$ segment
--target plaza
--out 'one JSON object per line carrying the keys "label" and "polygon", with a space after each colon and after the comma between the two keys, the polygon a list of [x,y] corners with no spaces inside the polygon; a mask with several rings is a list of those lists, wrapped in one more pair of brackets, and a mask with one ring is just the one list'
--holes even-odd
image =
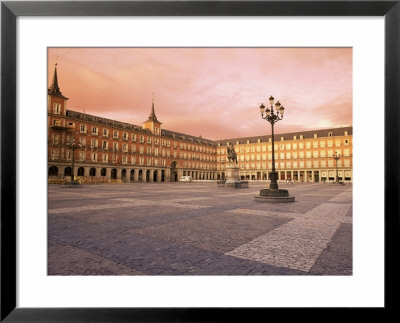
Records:
{"label": "plaza", "polygon": [[231,189],[217,186],[215,181],[186,183],[156,183],[94,184],[71,188],[64,185],[49,185],[48,194],[48,275],[352,275],[352,184],[338,185],[327,183],[280,183],[279,187],[288,189],[297,199],[292,203],[262,203],[254,201],[253,197],[259,194],[259,190],[268,186],[267,182],[249,182],[249,188]]}

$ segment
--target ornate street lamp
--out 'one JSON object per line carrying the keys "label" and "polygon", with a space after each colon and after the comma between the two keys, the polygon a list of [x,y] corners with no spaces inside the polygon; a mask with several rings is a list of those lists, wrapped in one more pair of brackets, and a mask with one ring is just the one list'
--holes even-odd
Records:
{"label": "ornate street lamp", "polygon": [[67,184],[79,184],[74,178],[74,152],[77,147],[78,149],[83,147],[84,146],[80,143],[77,144],[75,141],[75,137],[73,137],[71,142],[67,142],[66,145],[72,149],[71,164],[71,179],[69,183]]}
{"label": "ornate street lamp", "polygon": [[337,151],[335,151],[335,155],[332,157],[335,161],[336,171],[336,178],[335,182],[338,183],[339,183],[338,176],[338,161],[341,157],[340,154],[337,153]]}
{"label": "ornate street lamp", "polygon": [[[288,190],[280,189],[279,190],[277,181],[278,177],[275,168],[274,143],[274,124],[283,119],[285,109],[278,100],[274,105],[274,97],[270,96],[269,101],[270,107],[265,107],[263,103],[260,106],[261,118],[265,120],[271,124],[272,130],[272,170],[270,173],[270,184],[269,189],[260,189],[260,196],[254,196],[255,200],[259,201],[274,202],[294,202],[294,196],[289,196]],[[275,110],[273,109],[275,104]]]}

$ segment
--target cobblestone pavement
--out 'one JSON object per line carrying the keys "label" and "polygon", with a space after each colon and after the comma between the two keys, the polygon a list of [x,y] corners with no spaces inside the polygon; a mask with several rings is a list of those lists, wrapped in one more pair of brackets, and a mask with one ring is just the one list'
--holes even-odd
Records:
{"label": "cobblestone pavement", "polygon": [[296,198],[296,202],[274,204],[257,202],[252,199],[267,184],[251,183],[249,188],[237,189],[222,188],[213,183],[134,183],[115,185],[88,185],[73,188],[57,185],[49,185],[48,196],[48,275],[352,275],[352,184],[341,185],[316,183],[281,184],[279,188],[287,188]]}

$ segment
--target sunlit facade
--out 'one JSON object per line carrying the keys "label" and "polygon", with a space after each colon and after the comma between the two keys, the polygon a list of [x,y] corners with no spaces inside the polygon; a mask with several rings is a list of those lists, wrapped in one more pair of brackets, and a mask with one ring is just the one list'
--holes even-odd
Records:
{"label": "sunlit facade", "polygon": [[202,138],[162,129],[162,124],[156,117],[153,101],[149,118],[140,126],[108,119],[75,111],[67,110],[66,105],[67,98],[63,96],[58,85],[57,70],[55,69],[52,84],[48,91],[48,170],[49,182],[58,182],[67,180],[71,177],[72,167],[74,177],[83,182],[163,182],[178,181],[181,176],[187,175],[198,180],[216,180],[216,148],[213,141]]}
{"label": "sunlit facade", "polygon": [[[271,136],[226,139],[216,141],[167,130],[157,118],[153,100],[148,118],[140,126],[66,109],[67,98],[63,95],[58,84],[57,70],[55,67],[52,85],[48,90],[48,175],[50,183],[59,183],[70,179],[73,172],[74,177],[83,182],[165,182],[178,181],[181,176],[191,176],[194,180],[211,181],[224,179],[227,162],[226,146],[230,144],[234,145],[237,154],[241,180],[258,181],[268,180],[268,174],[272,167],[271,163],[272,157]],[[337,128],[275,135],[275,165],[279,180],[285,180],[307,182],[330,182],[338,179],[347,182],[352,182],[352,126]],[[341,155],[339,160],[333,160],[335,153]]]}
{"label": "sunlit facade", "polygon": [[[280,134],[275,135],[275,167],[278,174],[278,180],[284,181],[307,182],[330,182],[335,181],[337,176],[340,181],[352,182],[352,126],[338,128]],[[230,144],[234,145],[237,154],[241,180],[269,180],[268,174],[272,167],[272,150],[271,135],[266,136],[227,139],[216,142],[217,150],[217,178],[223,178],[226,164],[226,146]],[[341,157],[336,161],[333,157],[337,155]]]}

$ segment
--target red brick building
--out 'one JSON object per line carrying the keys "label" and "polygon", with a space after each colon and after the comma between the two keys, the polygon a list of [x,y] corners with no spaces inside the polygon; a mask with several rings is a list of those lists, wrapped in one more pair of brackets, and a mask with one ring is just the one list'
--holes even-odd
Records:
{"label": "red brick building", "polygon": [[70,178],[73,164],[73,175],[86,182],[111,181],[135,182],[140,181],[155,182],[178,181],[180,176],[189,175],[194,179],[209,180],[216,179],[216,149],[213,141],[202,138],[162,129],[162,124],[157,118],[153,101],[150,114],[147,120],[140,126],[108,119],[75,111],[67,110],[66,105],[67,98],[62,93],[58,84],[57,67],[55,67],[52,84],[48,90],[48,171],[50,183]]}
{"label": "red brick building", "polygon": [[[268,173],[271,169],[271,136],[262,136],[227,139],[215,141],[164,129],[162,124],[157,118],[153,99],[149,117],[141,126],[108,119],[66,109],[67,98],[63,95],[59,86],[56,66],[54,72],[52,83],[48,91],[48,170],[49,182],[62,182],[71,178],[71,174],[84,182],[163,182],[178,181],[181,176],[191,176],[195,180],[215,180],[224,178],[227,157],[225,148],[229,144],[233,144],[237,153],[241,180],[268,180]],[[346,127],[275,135],[275,165],[280,180],[309,181],[315,182],[334,181],[337,173],[340,180],[352,182],[352,127]],[[342,157],[336,162],[333,158],[336,152]]]}

